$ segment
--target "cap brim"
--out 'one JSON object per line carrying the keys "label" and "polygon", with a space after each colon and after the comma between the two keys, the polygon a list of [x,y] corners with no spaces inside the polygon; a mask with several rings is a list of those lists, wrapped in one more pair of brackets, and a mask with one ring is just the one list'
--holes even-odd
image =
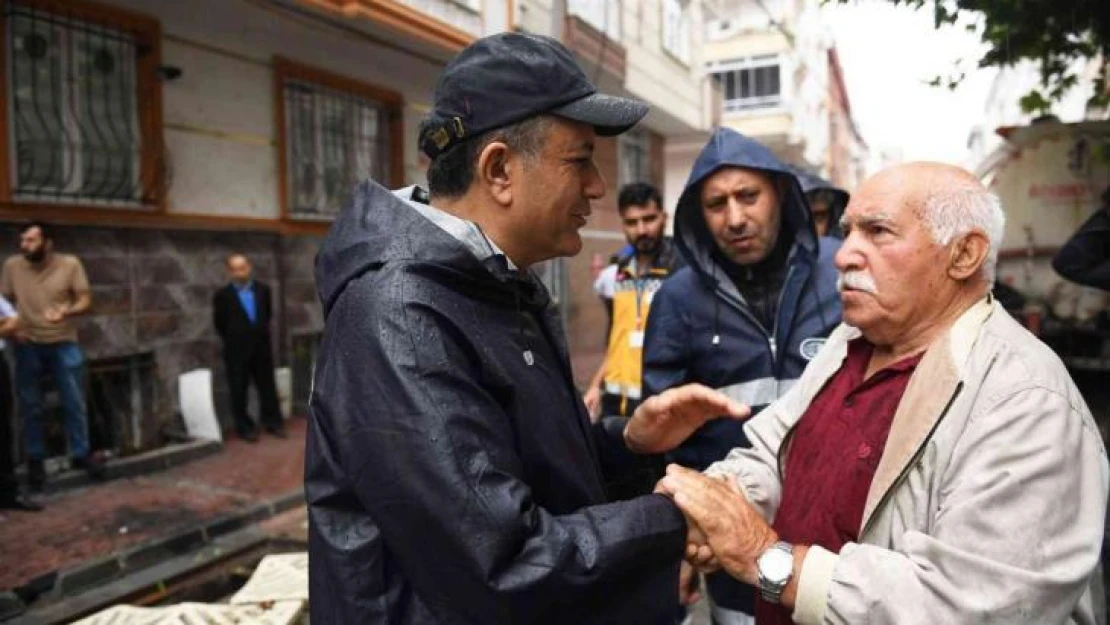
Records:
{"label": "cap brim", "polygon": [[548,111],[553,115],[592,125],[599,136],[613,136],[621,134],[630,129],[646,116],[650,109],[648,105],[636,100],[604,94],[595,93]]}

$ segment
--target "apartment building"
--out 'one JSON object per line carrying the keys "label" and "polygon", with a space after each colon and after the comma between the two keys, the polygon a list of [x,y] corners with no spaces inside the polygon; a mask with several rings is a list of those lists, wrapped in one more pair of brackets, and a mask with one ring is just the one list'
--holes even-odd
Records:
{"label": "apartment building", "polygon": [[58,249],[82,257],[94,288],[95,310],[81,320],[80,337],[90,362],[90,398],[100,445],[124,454],[160,445],[177,422],[177,377],[196,368],[213,368],[217,409],[227,406],[217,338],[211,326],[210,295],[224,283],[224,259],[232,250],[248,253],[260,278],[275,287],[275,354],[293,370],[293,401],[303,410],[316,342],[323,325],[312,276],[315,248],[357,181],[370,177],[393,188],[423,182],[427,163],[416,147],[416,130],[431,104],[434,81],[451,56],[477,37],[511,29],[561,37],[604,89],[649,101],[654,109],[640,130],[601,144],[597,159],[613,191],[595,210],[582,255],[539,267],[563,310],[579,377],[585,379],[600,359],[604,340],[604,312],[589,288],[599,263],[622,245],[614,194],[620,184],[644,179],[663,185],[668,144],[678,137],[705,136],[714,124],[715,86],[699,69],[700,3],[690,0],[601,1],[493,0],[193,0],[186,2],[130,0],[1,0],[0,18],[5,38],[0,66],[0,98],[5,116],[0,131],[0,223],[8,249],[15,254],[17,224],[33,218],[56,224]]}

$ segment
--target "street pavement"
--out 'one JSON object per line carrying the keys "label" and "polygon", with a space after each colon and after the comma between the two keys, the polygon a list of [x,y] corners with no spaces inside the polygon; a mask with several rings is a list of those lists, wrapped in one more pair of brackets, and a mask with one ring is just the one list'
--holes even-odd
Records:
{"label": "street pavement", "polygon": [[17,588],[39,576],[58,570],[63,570],[160,537],[172,535],[217,518],[251,508],[258,503],[301,489],[303,481],[305,419],[295,417],[287,422],[289,437],[283,440],[265,434],[256,445],[232,438],[219,453],[184,465],[138,477],[115,480],[41,497],[47,510],[37,513],[3,511],[0,516],[0,590]]}

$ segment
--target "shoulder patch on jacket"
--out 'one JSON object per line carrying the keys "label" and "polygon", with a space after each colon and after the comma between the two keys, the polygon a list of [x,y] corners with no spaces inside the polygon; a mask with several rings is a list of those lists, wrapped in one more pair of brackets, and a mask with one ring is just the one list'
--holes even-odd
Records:
{"label": "shoulder patch on jacket", "polygon": [[799,348],[799,354],[807,361],[811,361],[825,344],[827,339],[820,337],[812,337],[801,341]]}

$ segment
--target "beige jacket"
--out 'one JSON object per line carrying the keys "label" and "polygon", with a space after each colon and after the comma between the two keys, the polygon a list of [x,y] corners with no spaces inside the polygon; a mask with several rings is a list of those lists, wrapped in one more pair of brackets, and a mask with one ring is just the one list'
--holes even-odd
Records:
{"label": "beige jacket", "polygon": [[[838,555],[817,547],[810,549],[801,568],[794,620],[799,623],[892,624],[1092,624],[1106,621],[1099,562],[1110,473],[1102,440],[1091,414],[1058,357],[988,297],[968,310],[923,356],[898,407],[865,506],[859,542],[846,544]],[[737,449],[706,472],[734,476],[766,518],[772,521],[781,499],[781,472],[791,430],[825,382],[841,367],[849,341],[861,333],[842,324],[789,392],[745,425],[752,449]]]}

